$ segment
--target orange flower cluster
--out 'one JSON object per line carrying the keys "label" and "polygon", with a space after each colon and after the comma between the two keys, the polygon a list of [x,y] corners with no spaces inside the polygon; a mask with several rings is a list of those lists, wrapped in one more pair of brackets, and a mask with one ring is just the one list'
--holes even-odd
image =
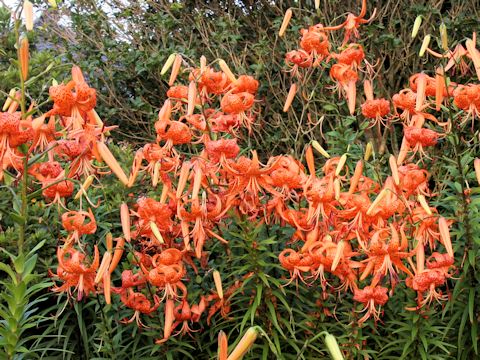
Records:
{"label": "orange flower cluster", "polygon": [[[112,238],[107,239],[107,249],[101,260],[96,246],[91,261],[86,258],[86,248],[80,242],[82,236],[95,233],[96,223],[91,211],[66,212],[62,217],[62,224],[67,234],[65,247],[58,250],[59,265],[55,277],[63,284],[53,289],[73,294],[72,288],[77,291],[77,299],[92,293],[103,293],[108,304],[112,293],[134,314],[124,321],[144,326],[140,317],[162,310],[165,316],[163,336],[156,343],[165,342],[170,336],[197,331],[204,312],[208,322],[218,313],[227,319],[231,306],[231,299],[251,274],[247,274],[224,291],[219,273],[214,272],[215,289],[192,302],[189,274],[199,273],[198,267],[210,272],[208,249],[215,243],[229,244],[222,232],[229,220],[241,217],[268,225],[277,224],[294,228],[294,234],[287,247],[278,254],[280,264],[290,275],[284,286],[299,280],[311,286],[318,280],[323,292],[350,292],[354,300],[364,305],[365,314],[359,319],[361,323],[372,317],[378,321],[382,307],[402,282],[417,293],[417,309],[446,298],[443,290],[452,273],[454,253],[449,234],[449,224],[427,200],[434,197],[428,186],[429,173],[409,161],[429,146],[434,146],[441,135],[425,127],[426,119],[445,130],[449,127],[427,112],[434,105],[441,104],[454,94],[443,85],[441,74],[433,79],[424,74],[418,74],[411,78],[410,86],[392,98],[396,114],[390,115],[390,102],[384,99],[374,99],[371,80],[364,81],[366,101],[361,107],[356,107],[356,84],[361,74],[370,72],[362,46],[354,43],[347,44],[351,37],[358,37],[358,26],[365,22],[366,1],[359,16],[349,14],[344,24],[329,28],[318,25],[302,32],[301,50],[287,54],[287,61],[294,65],[297,77],[301,67],[319,66],[321,61],[335,59],[329,74],[347,98],[351,114],[361,108],[363,116],[378,125],[394,118],[405,125],[404,139],[399,157],[390,156],[390,175],[385,180],[364,175],[364,161],[358,161],[354,169],[349,168],[347,154],[329,159],[317,174],[312,148],[306,149],[306,167],[290,155],[273,156],[262,163],[257,152],[242,153],[238,141],[242,132],[250,132],[255,122],[255,97],[260,83],[248,75],[235,76],[222,60],[216,70],[202,58],[199,68],[189,68],[186,86],[175,82],[181,70],[182,56],[176,55],[166,99],[155,122],[156,140],[144,146],[136,152],[128,177],[102,143],[105,130],[94,111],[95,97],[77,71],[73,71],[73,82],[51,89],[54,106],[48,116],[59,118],[68,135],[66,139],[56,140],[49,162],[38,166],[35,175],[42,183],[63,176],[61,165],[55,160],[70,159],[74,164],[67,175],[79,177],[96,171],[91,161],[99,155],[127,187],[148,180],[158,191],[157,196],[142,196],[132,205],[123,204],[121,210],[123,237],[117,238],[115,249]],[[345,29],[343,49],[338,53],[330,52],[329,31]],[[110,276],[124,259],[121,286],[111,286]],[[458,106],[467,106],[466,100],[458,95]],[[50,137],[56,138],[54,127],[48,127]],[[125,243],[132,252],[126,260]],[[63,194],[57,189],[54,196]]]}

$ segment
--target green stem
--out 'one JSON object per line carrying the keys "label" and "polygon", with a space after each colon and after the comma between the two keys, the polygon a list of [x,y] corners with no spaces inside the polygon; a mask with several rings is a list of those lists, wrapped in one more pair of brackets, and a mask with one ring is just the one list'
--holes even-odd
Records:
{"label": "green stem", "polygon": [[[23,254],[23,248],[25,240],[28,206],[27,192],[28,184],[28,150],[26,150],[24,154],[23,163],[23,169],[21,191],[21,215],[24,220],[22,224],[20,225],[18,242],[19,254]],[[19,30],[22,21],[16,20],[14,29],[16,38],[17,46],[18,70],[20,82],[20,89],[21,93],[20,104],[21,109],[22,119],[26,119],[26,100],[25,102],[26,95],[26,91],[25,80],[23,77],[22,71],[20,50],[21,46]]]}

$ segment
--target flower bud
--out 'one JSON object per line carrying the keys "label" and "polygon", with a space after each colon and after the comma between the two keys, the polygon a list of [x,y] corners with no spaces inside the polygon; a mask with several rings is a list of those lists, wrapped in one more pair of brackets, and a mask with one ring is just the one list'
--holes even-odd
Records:
{"label": "flower bud", "polygon": [[429,34],[427,35],[426,35],[422,43],[422,45],[419,54],[420,57],[423,57],[428,47],[431,37]]}
{"label": "flower bud", "polygon": [[330,335],[332,334],[327,333],[324,340],[328,350],[330,353],[332,360],[344,360],[344,358],[337,341],[335,337],[336,336]]}
{"label": "flower bud", "polygon": [[415,38],[417,35],[422,22],[422,16],[420,15],[416,17],[412,30],[411,36],[413,37],[411,38]]}

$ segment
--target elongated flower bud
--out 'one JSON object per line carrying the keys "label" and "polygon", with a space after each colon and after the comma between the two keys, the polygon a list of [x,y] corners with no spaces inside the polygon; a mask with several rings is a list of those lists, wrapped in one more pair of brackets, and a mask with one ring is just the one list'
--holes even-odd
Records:
{"label": "elongated flower bud", "polygon": [[373,88],[371,83],[369,80],[365,80],[364,83],[364,90],[365,96],[367,100],[372,100],[374,99]]}
{"label": "elongated flower bud", "polygon": [[442,241],[443,245],[444,245],[449,256],[454,257],[453,247],[452,246],[449,229],[448,224],[445,218],[440,216],[439,221],[439,225],[440,237]]}
{"label": "elongated flower bud", "polygon": [[106,234],[106,247],[109,252],[111,252],[113,248],[113,237],[111,233],[110,232]]}
{"label": "elongated flower bud", "polygon": [[334,272],[339,263],[343,255],[344,250],[345,246],[345,243],[342,239],[337,245],[337,246],[334,258],[331,267],[331,271]]}
{"label": "elongated flower bud", "polygon": [[347,154],[343,154],[340,158],[340,159],[337,165],[335,172],[335,176],[339,176],[346,162],[347,158]]}
{"label": "elongated flower bud", "polygon": [[326,150],[320,145],[318,141],[314,140],[313,142],[312,140],[312,147],[316,150],[322,155],[326,158],[330,158],[330,156]]}
{"label": "elongated flower bud", "polygon": [[228,360],[238,360],[242,358],[248,351],[254,343],[258,335],[258,331],[257,331],[256,327],[250,327],[240,341],[233,351],[230,354],[227,359]]}
{"label": "elongated flower bud", "polygon": [[217,360],[227,360],[228,354],[228,340],[226,335],[224,331],[220,330],[218,337],[218,355]]}
{"label": "elongated flower bud", "polygon": [[426,50],[427,49],[431,39],[431,35],[427,34],[423,40],[421,48],[419,52],[419,56],[421,57],[425,54]]}
{"label": "elongated flower bud", "polygon": [[3,106],[2,111],[6,111],[10,106],[14,100],[16,93],[16,89],[12,88],[10,91],[8,96]]}
{"label": "elongated flower bud", "polygon": [[217,293],[220,299],[223,299],[224,296],[222,282],[220,274],[216,269],[213,273],[213,277]]}
{"label": "elongated flower bud", "polygon": [[424,73],[420,73],[418,77],[418,82],[416,96],[416,101],[415,110],[419,112],[422,108],[426,98],[426,89],[427,79],[425,74]]}
{"label": "elongated flower bud", "polygon": [[103,292],[106,304],[111,304],[111,280],[110,273],[111,272],[107,271],[103,274]]}
{"label": "elongated flower bud", "polygon": [[174,62],[177,54],[175,53],[171,53],[173,54],[170,54],[162,68],[160,73],[162,76],[170,69]]}
{"label": "elongated flower bud", "polygon": [[117,239],[117,243],[114,251],[111,263],[109,268],[109,272],[111,273],[115,270],[118,265],[120,261],[124,251],[125,239],[121,237]]}
{"label": "elongated flower bud", "polygon": [[466,42],[466,47],[474,65],[476,72],[477,76],[480,80],[480,53],[475,47],[475,42],[471,39],[467,39]]}
{"label": "elongated flower bud", "polygon": [[344,360],[344,358],[337,341],[335,337],[336,336],[330,335],[332,334],[327,333],[324,340],[328,350],[331,356],[332,360]]}
{"label": "elongated flower bud", "polygon": [[395,185],[397,185],[397,187],[400,183],[400,180],[398,168],[395,156],[394,155],[390,155],[389,159],[389,163],[394,181]]}
{"label": "elongated flower bud", "polygon": [[194,112],[195,106],[195,102],[197,95],[197,90],[196,83],[193,81],[191,81],[188,88],[188,100],[187,111],[187,115],[192,115]]}
{"label": "elongated flower bud", "polygon": [[339,201],[341,192],[341,187],[340,180],[337,178],[336,178],[333,183],[334,188],[335,200]]}
{"label": "elongated flower bud", "polygon": [[418,200],[421,206],[425,211],[427,214],[431,216],[432,214],[432,212],[428,204],[424,195],[420,194],[417,197]]}
{"label": "elongated flower bud", "polygon": [[129,211],[128,206],[126,203],[122,203],[120,207],[120,213],[122,229],[124,235],[126,240],[130,243],[131,237],[131,228],[130,215]]}
{"label": "elongated flower bud", "polygon": [[476,178],[479,185],[480,187],[480,158],[476,158],[474,161],[474,166]]}
{"label": "elongated flower bud", "polygon": [[370,142],[368,142],[366,146],[364,157],[364,160],[367,161],[368,161],[373,152],[373,144]]}
{"label": "elongated flower bud", "polygon": [[104,273],[108,270],[111,260],[112,255],[110,251],[106,251],[103,256],[102,261],[98,269],[97,274],[94,281],[96,285],[98,283],[102,280]]}
{"label": "elongated flower bud", "polygon": [[291,105],[295,96],[297,89],[297,85],[294,83],[292,83],[287,96],[283,109],[283,112],[287,112]]}
{"label": "elongated flower bud", "polygon": [[370,216],[375,209],[378,205],[384,198],[387,194],[387,189],[383,189],[377,196],[373,203],[372,203],[367,211],[366,215]]}
{"label": "elongated flower bud", "polygon": [[207,63],[206,57],[202,55],[200,58],[200,71],[202,75],[204,73],[206,69]]}
{"label": "elongated flower bud", "polygon": [[105,143],[98,141],[97,144],[98,151],[100,155],[103,160],[124,185],[128,185],[129,180],[125,173],[118,162],[113,155]]}
{"label": "elongated flower bud", "polygon": [[33,5],[30,1],[26,0],[27,1],[24,1],[23,9],[24,13],[25,26],[27,30],[28,31],[32,31],[34,23],[33,22]]}
{"label": "elongated flower bud", "polygon": [[445,23],[442,23],[439,28],[441,41],[442,48],[444,51],[448,51],[449,50],[448,46],[448,42],[447,29]]}
{"label": "elongated flower bud", "polygon": [[291,8],[290,8],[286,10],[283,21],[280,28],[279,32],[279,36],[281,37],[283,36],[290,21],[292,16],[292,12]]}
{"label": "elongated flower bud", "polygon": [[307,165],[310,175],[315,175],[315,169],[314,158],[312,148],[313,147],[309,146],[306,149],[306,159]]}
{"label": "elongated flower bud", "polygon": [[180,54],[176,54],[173,64],[171,75],[169,79],[169,86],[171,86],[174,84],[177,77],[179,73],[182,62],[182,57]]}
{"label": "elongated flower bud", "polygon": [[363,164],[362,160],[359,160],[356,165],[354,174],[352,178],[351,177],[349,192],[348,192],[350,195],[354,193],[359,182],[363,171]]}
{"label": "elongated flower bud", "polygon": [[314,4],[315,2],[315,9],[318,10],[320,6],[320,0],[315,0]]}
{"label": "elongated flower bud", "polygon": [[19,49],[20,59],[20,65],[22,77],[24,81],[26,81],[28,77],[29,61],[29,44],[28,40],[25,36],[21,41],[20,50]]}
{"label": "elongated flower bud", "polygon": [[226,62],[222,59],[220,59],[219,62],[219,66],[223,72],[224,72],[231,82],[235,82],[236,80],[235,76],[228,66]]}
{"label": "elongated flower bud", "polygon": [[74,199],[77,200],[84,194],[86,195],[86,192],[93,182],[94,178],[94,175],[89,175],[80,188],[76,194]]}
{"label": "elongated flower bud", "polygon": [[150,227],[153,233],[153,234],[160,244],[164,244],[165,243],[163,238],[158,227],[155,222],[151,221],[150,222]]}
{"label": "elongated flower bud", "polygon": [[414,38],[417,36],[419,29],[422,23],[422,16],[420,15],[418,16],[417,16],[414,22],[414,24],[412,30],[411,37]]}

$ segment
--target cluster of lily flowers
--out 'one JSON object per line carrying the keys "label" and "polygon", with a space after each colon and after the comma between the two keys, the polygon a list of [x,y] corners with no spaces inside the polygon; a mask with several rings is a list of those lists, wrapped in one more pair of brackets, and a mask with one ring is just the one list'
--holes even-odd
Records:
{"label": "cluster of lily flowers", "polygon": [[[434,115],[444,106],[457,108],[462,111],[456,120],[460,126],[479,117],[479,84],[458,84],[445,77],[445,73],[459,71],[462,76],[470,72],[469,58],[480,79],[480,52],[475,48],[476,36],[466,41],[465,47],[459,44],[454,50],[440,54],[423,45],[433,56],[445,59],[446,65],[437,68],[433,77],[421,72],[410,77],[409,87],[392,96],[391,102],[384,98],[375,98],[373,89],[374,67],[366,59],[362,45],[349,40],[359,38],[359,27],[373,19],[365,20],[367,2],[363,0],[360,15],[348,14],[346,21],[337,26],[326,27],[320,24],[301,30],[300,48],[287,53],[285,60],[292,78],[292,84],[283,111],[289,110],[306,69],[317,68],[322,69],[329,68],[333,90],[339,90],[339,96],[345,99],[350,114],[368,122],[367,131],[376,128],[377,148],[380,154],[385,151],[384,139],[393,124],[401,124],[403,128],[403,140],[397,157],[390,155],[389,162],[392,175],[383,180],[375,180],[363,175],[364,161],[359,161],[353,171],[345,168],[345,156],[329,159],[323,168],[321,177],[316,177],[312,154],[307,150],[310,177],[302,173],[301,192],[296,191],[294,200],[305,199],[308,206],[302,208],[300,201],[288,208],[296,208],[295,220],[288,223],[296,229],[292,244],[279,255],[282,266],[290,273],[290,282],[301,280],[309,286],[319,283],[323,291],[352,291],[354,300],[363,304],[364,315],[359,319],[360,324],[371,317],[379,321],[382,307],[393,294],[396,286],[401,282],[417,292],[417,306],[408,309],[417,310],[436,301],[449,299],[443,290],[453,274],[454,253],[449,234],[451,222],[439,215],[437,209],[429,205],[427,201],[435,196],[428,187],[429,173],[412,162],[418,156],[421,163],[427,155],[425,148],[433,146],[452,129],[451,120],[442,122]],[[332,51],[331,37],[333,32],[344,29],[344,37],[338,52]],[[357,84],[362,77],[365,100],[358,105]],[[279,35],[284,34],[292,15],[290,8],[286,13]],[[314,142],[314,147],[325,156],[330,156],[318,142]],[[439,244],[443,245],[444,252],[438,250]]]}
{"label": "cluster of lily flowers", "polygon": [[[20,93],[11,93],[0,115],[0,154],[2,161],[0,176],[22,174],[26,156],[42,155],[45,161],[29,166],[28,171],[39,183],[46,202],[59,204],[65,236],[57,251],[58,267],[51,274],[57,284],[53,289],[79,301],[88,296],[102,294],[107,305],[116,297],[134,313],[126,321],[143,326],[142,317],[164,309],[164,336],[156,341],[161,344],[171,336],[200,330],[205,311],[208,324],[217,313],[228,319],[232,298],[251,274],[247,273],[224,291],[220,272],[208,268],[209,248],[214,243],[228,244],[223,232],[230,221],[242,218],[267,225],[278,224],[295,229],[286,249],[279,254],[279,262],[290,275],[284,286],[301,281],[308,285],[318,284],[325,293],[351,292],[354,300],[364,305],[365,314],[359,321],[380,318],[381,308],[402,281],[417,293],[417,310],[433,302],[448,299],[442,290],[453,273],[454,253],[449,234],[450,221],[442,217],[427,201],[435,196],[428,187],[429,172],[410,162],[418,155],[425,156],[424,148],[435,145],[452,124],[440,122],[431,112],[451,102],[464,111],[462,122],[479,116],[478,85],[446,84],[443,71],[437,71],[434,78],[422,73],[411,77],[410,87],[393,96],[393,112],[388,99],[374,99],[371,79],[364,79],[366,101],[359,107],[363,116],[375,127],[398,122],[404,125],[404,137],[399,154],[389,158],[391,175],[384,179],[372,179],[364,174],[364,162],[368,161],[372,148],[367,146],[365,157],[352,169],[347,165],[348,154],[331,158],[317,141],[306,149],[306,166],[290,155],[273,156],[262,164],[256,151],[242,152],[238,142],[245,132],[251,132],[256,120],[255,97],[260,83],[248,75],[235,76],[222,59],[217,70],[202,57],[199,68],[183,68],[188,74],[188,85],[176,83],[184,61],[180,55],[173,55],[167,62],[162,73],[172,68],[167,96],[155,123],[156,140],[137,151],[128,176],[108,148],[107,141],[109,131],[95,111],[96,91],[89,87],[78,67],[72,68],[72,81],[49,88],[54,107],[39,118],[23,117],[18,110]],[[357,110],[356,87],[360,71],[369,77],[373,68],[366,61],[361,44],[349,43],[350,37],[358,37],[358,26],[365,22],[366,4],[364,0],[360,16],[349,15],[342,25],[328,28],[318,25],[302,31],[301,50],[287,54],[287,62],[297,67],[322,66],[332,58],[337,62],[329,68],[331,77],[347,100],[350,114]],[[126,187],[143,184],[159,189],[157,197],[139,197],[135,204],[121,204],[122,235],[115,238],[109,233],[105,240],[106,250],[101,255],[98,244],[91,246],[86,239],[98,230],[92,209],[97,206],[87,197],[87,190],[96,177],[106,172],[105,164]],[[199,268],[212,273],[215,288],[196,299],[189,299],[189,279]],[[339,54],[331,53],[330,32],[345,29],[343,49]],[[318,175],[312,148],[317,149],[327,160]],[[465,53],[476,65],[480,55],[470,42]],[[80,200],[80,210],[67,210],[69,196]],[[292,77],[301,77],[301,71],[296,67]],[[121,278],[113,276],[121,263]],[[79,189],[74,196],[75,183],[82,183]],[[83,210],[83,198],[87,201],[88,210]],[[438,127],[440,132],[429,129],[427,125]],[[453,58],[453,52],[439,56]]]}

